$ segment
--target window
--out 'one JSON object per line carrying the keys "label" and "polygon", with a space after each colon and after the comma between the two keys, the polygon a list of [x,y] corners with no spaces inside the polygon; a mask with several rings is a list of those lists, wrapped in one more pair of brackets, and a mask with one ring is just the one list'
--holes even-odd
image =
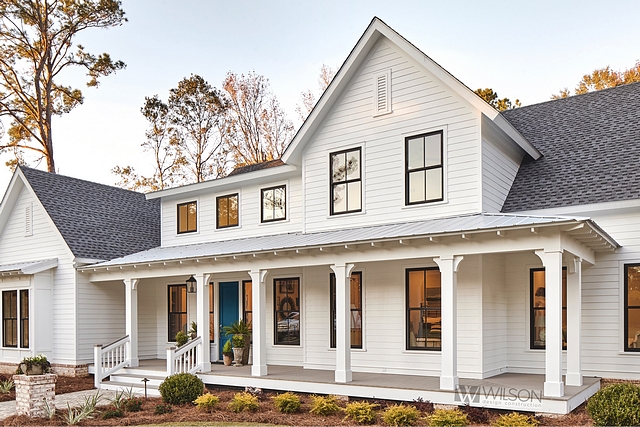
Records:
{"label": "window", "polygon": [[238,226],[238,193],[230,195],[222,196],[216,198],[217,209],[216,227],[219,228]]}
{"label": "window", "polygon": [[[539,268],[535,269],[531,269],[530,275],[531,287],[531,294],[530,299],[531,303],[530,338],[530,349],[544,349],[546,340],[545,317],[545,309],[546,305],[545,298],[545,272],[544,268]],[[566,336],[567,326],[567,270],[563,267],[562,274],[562,347],[566,350],[567,340]]]}
{"label": "window", "polygon": [[3,347],[17,347],[17,306],[17,291],[13,290],[14,291],[2,291],[2,297],[3,327]]}
{"label": "window", "polygon": [[186,284],[180,285],[168,285],[168,341],[171,342],[175,341],[176,334],[180,331],[187,332],[187,309],[186,288]]}
{"label": "window", "polygon": [[20,348],[29,348],[29,291],[25,289],[26,290],[20,290]]}
{"label": "window", "polygon": [[[351,348],[362,348],[362,285],[361,287],[362,276],[362,272],[355,272],[351,274],[350,283],[350,292],[351,314],[350,318],[351,326]],[[330,279],[330,323],[331,327],[330,334],[330,348],[336,348],[336,283],[335,274],[331,272]]]}
{"label": "window", "polygon": [[407,269],[406,274],[407,342],[407,350],[441,350],[441,288],[440,271],[436,268]]}
{"label": "window", "polygon": [[361,175],[361,150],[358,148],[330,154],[331,205],[330,210],[331,215],[361,211],[361,192],[362,188]]}
{"label": "window", "polygon": [[406,203],[407,205],[439,201],[443,201],[443,131],[438,131],[421,135],[406,138]]}
{"label": "window", "polygon": [[243,314],[242,318],[246,324],[251,324],[252,320],[252,281],[242,281],[243,291]]}
{"label": "window", "polygon": [[177,219],[178,234],[185,233],[193,232],[197,231],[197,204],[195,201],[177,205]]}
{"label": "window", "polygon": [[261,222],[269,222],[282,220],[286,220],[286,188],[284,185],[276,187],[264,189],[261,190]]}
{"label": "window", "polygon": [[625,269],[624,300],[625,307],[624,311],[625,317],[625,329],[627,338],[625,341],[625,351],[640,351],[640,264],[626,264]]}
{"label": "window", "polygon": [[210,322],[209,329],[209,338],[211,343],[215,343],[215,336],[214,305],[214,283],[210,281],[209,286],[209,324]]}
{"label": "window", "polygon": [[289,278],[287,279],[274,279],[274,318],[276,319],[275,326],[275,345],[300,345],[300,289],[299,278]]}

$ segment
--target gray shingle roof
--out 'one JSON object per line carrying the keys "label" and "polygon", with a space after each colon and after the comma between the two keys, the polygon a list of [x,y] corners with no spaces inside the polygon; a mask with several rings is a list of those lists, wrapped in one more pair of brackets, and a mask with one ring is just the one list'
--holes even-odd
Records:
{"label": "gray shingle roof", "polygon": [[526,158],[520,168],[502,209],[503,212],[511,212],[634,199],[640,198],[640,145],[640,82],[590,93],[515,109],[503,112],[504,117],[544,155],[536,161]]}
{"label": "gray shingle roof", "polygon": [[144,194],[29,168],[21,166],[20,169],[24,175],[71,250],[76,257],[107,260],[152,248],[160,245],[160,200],[146,200]]}
{"label": "gray shingle roof", "polygon": [[232,172],[230,172],[228,176],[231,176],[264,169],[280,166],[286,164],[282,160],[278,159],[273,160],[255,164],[251,164],[235,168]]}

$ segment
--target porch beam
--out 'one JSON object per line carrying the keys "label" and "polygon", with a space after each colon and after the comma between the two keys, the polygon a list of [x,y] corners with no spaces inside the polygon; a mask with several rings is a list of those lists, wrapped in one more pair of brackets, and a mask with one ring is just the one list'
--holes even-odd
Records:
{"label": "porch beam", "polygon": [[582,261],[580,257],[574,257],[568,261],[567,288],[567,365],[566,382],[568,386],[583,386],[583,381],[581,367],[581,303],[582,285],[581,281]]}
{"label": "porch beam", "polygon": [[198,363],[201,367],[202,372],[207,372],[211,371],[210,346],[210,326],[209,317],[210,307],[209,290],[209,279],[210,275],[199,273],[194,276],[197,282],[196,303],[196,318],[198,335],[202,337],[201,349],[198,353]]}
{"label": "porch beam", "polygon": [[441,256],[432,260],[439,266],[441,277],[441,364],[440,389],[445,390],[454,390],[458,389],[459,383],[457,372],[457,274],[460,262],[463,260],[463,256]]}
{"label": "porch beam", "polygon": [[350,314],[351,307],[350,298],[350,282],[351,272],[355,264],[339,263],[330,266],[335,273],[336,287],[336,357],[335,382],[346,383],[352,381],[351,358],[351,348],[350,337],[351,333]]}
{"label": "porch beam", "polygon": [[125,314],[126,334],[130,337],[130,341],[127,347],[127,357],[130,367],[136,367],[139,365],[138,350],[138,301],[137,288],[139,281],[138,279],[125,279],[123,281],[125,285]]}
{"label": "porch beam", "polygon": [[265,376],[268,374],[266,360],[266,284],[265,280],[268,270],[252,270],[248,272],[252,281],[252,328],[253,352],[251,372],[252,376]]}

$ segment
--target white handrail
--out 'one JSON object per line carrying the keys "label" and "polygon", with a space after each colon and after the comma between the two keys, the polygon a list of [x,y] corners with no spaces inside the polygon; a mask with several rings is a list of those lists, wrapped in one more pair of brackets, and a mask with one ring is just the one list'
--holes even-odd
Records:
{"label": "white handrail", "polygon": [[197,337],[194,339],[189,341],[178,349],[174,346],[167,348],[167,375],[172,375],[176,373],[192,373],[192,374],[201,370],[202,362],[200,362],[202,351],[202,337]]}
{"label": "white handrail", "polygon": [[94,384],[96,388],[100,388],[100,384],[104,378],[110,375],[114,372],[130,364],[128,347],[131,345],[130,337],[127,335],[103,347],[100,343],[94,346]]}

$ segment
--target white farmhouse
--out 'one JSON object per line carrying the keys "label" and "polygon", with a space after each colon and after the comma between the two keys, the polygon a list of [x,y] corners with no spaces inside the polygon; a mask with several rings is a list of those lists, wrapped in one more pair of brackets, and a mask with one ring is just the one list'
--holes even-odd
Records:
{"label": "white farmhouse", "polygon": [[[25,168],[17,170],[0,209],[0,261],[3,325],[1,362],[14,363],[26,354],[45,352],[57,367],[80,369],[89,365],[100,388],[136,384],[145,376],[155,385],[170,372],[195,371],[205,383],[404,400],[422,398],[433,402],[558,413],[571,411],[599,388],[601,378],[640,379],[640,191],[637,185],[640,132],[640,83],[498,113],[440,66],[376,17],[370,24],[280,160],[244,167],[221,179],[141,195]],[[222,327],[242,318],[253,323],[250,366],[236,368],[221,366]],[[188,330],[195,321],[198,336],[179,349],[173,348],[176,332]],[[26,319],[21,311],[25,296],[30,303]],[[74,190],[60,191],[64,182]]]}

